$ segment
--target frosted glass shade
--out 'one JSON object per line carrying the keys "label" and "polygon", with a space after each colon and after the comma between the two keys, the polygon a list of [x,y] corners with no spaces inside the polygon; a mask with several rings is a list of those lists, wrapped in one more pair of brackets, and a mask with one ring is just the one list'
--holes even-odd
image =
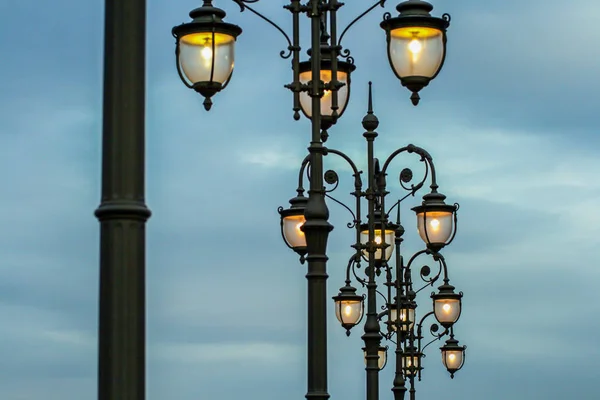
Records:
{"label": "frosted glass shade", "polygon": [[[390,308],[390,319],[392,323],[392,328],[397,331],[397,324],[400,323],[400,331],[407,331],[413,328],[415,320],[415,308],[405,308],[400,310],[400,314],[396,308]],[[398,316],[401,319],[398,322]]]}
{"label": "frosted glass shade", "polygon": [[459,318],[461,311],[461,300],[454,298],[435,298],[434,301],[434,311],[436,319],[444,326],[450,326],[456,322]]}
{"label": "frosted glass shade", "polygon": [[420,368],[420,358],[418,353],[406,353],[402,355],[402,365],[405,372],[406,376],[413,376],[417,374]]}
{"label": "frosted glass shade", "polygon": [[340,323],[344,326],[354,326],[361,320],[363,312],[363,303],[362,298],[360,300],[356,299],[350,300],[335,300],[335,311],[336,317]]}
{"label": "frosted glass shade", "polygon": [[188,34],[182,37],[179,42],[179,57],[178,61],[185,76],[191,83],[192,85],[201,82],[213,82],[224,84],[229,79],[234,67],[234,59],[235,37],[231,35],[220,33],[202,32]]}
{"label": "frosted glass shade", "polygon": [[460,349],[461,350],[442,350],[442,361],[444,366],[450,371],[455,371],[459,370],[462,366],[464,361],[464,350]]}
{"label": "frosted glass shade", "polygon": [[429,27],[401,27],[396,29],[391,30],[388,51],[391,64],[396,74],[402,79],[409,77],[424,77],[430,79],[436,75],[441,66],[444,57],[445,49],[443,35],[442,31],[438,29]]}
{"label": "frosted glass shade", "polygon": [[[345,84],[345,85],[338,90],[338,115],[341,115],[345,109],[348,101],[349,93],[348,73],[337,70],[337,80]],[[321,116],[332,116],[332,92],[326,89],[321,99]],[[300,93],[300,104],[303,112],[308,118],[312,118],[312,97],[305,91]],[[310,70],[305,72],[300,73],[299,77],[301,84],[308,84],[312,79],[312,73]],[[330,82],[332,78],[332,74],[331,70],[320,70],[320,79],[326,84]]]}
{"label": "frosted glass shade", "polygon": [[[378,366],[379,370],[383,369],[387,363],[387,347],[381,347],[379,348],[378,353],[379,358],[378,359]],[[363,350],[365,366],[367,365],[367,354],[366,349],[363,348]]]}
{"label": "frosted glass shade", "polygon": [[[392,230],[385,230],[384,241],[387,246],[383,252],[381,248],[377,249],[374,254],[375,260],[380,261],[382,260],[382,256],[385,256],[385,261],[389,260],[393,254],[394,244],[394,240],[395,232]],[[361,244],[365,245],[369,242],[369,234],[368,230],[362,230],[360,236]],[[375,236],[375,243],[380,246],[383,243],[382,238],[382,231],[383,230],[379,229],[374,230]],[[369,254],[367,250],[363,248],[363,258],[368,261]]]}
{"label": "frosted glass shade", "polygon": [[284,238],[289,246],[293,248],[306,247],[306,240],[305,235],[301,228],[306,221],[304,215],[291,215],[283,218],[283,232]]}
{"label": "frosted glass shade", "polygon": [[449,211],[428,211],[417,213],[417,227],[419,235],[426,244],[444,244],[449,240],[452,235],[454,226],[453,219],[453,212]]}

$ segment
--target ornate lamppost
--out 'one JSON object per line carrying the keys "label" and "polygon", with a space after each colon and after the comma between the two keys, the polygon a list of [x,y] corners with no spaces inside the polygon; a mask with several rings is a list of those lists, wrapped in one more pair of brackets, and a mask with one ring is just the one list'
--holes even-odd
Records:
{"label": "ornate lamppost", "polygon": [[[292,16],[292,34],[288,35],[282,28],[250,6],[260,0],[231,0],[239,5],[241,11],[249,10],[282,33],[289,46],[279,54],[282,58],[291,60],[293,74],[291,83],[284,86],[293,93],[293,118],[299,120],[301,111],[311,122],[311,140],[308,148],[311,173],[307,199],[303,196],[304,188],[292,202],[292,211],[285,211],[284,234],[291,235],[301,232],[297,242],[288,239],[287,243],[300,253],[303,261],[307,261],[308,301],[308,389],[306,397],[311,400],[327,400],[327,343],[326,317],[327,313],[326,268],[327,257],[326,252],[328,236],[333,227],[328,221],[329,215],[323,178],[323,156],[332,150],[325,148],[323,144],[328,138],[327,130],[338,121],[346,107],[350,92],[351,74],[355,67],[349,50],[343,48],[342,40],[346,32],[358,21],[379,6],[384,7],[386,0],[379,0],[358,16],[338,35],[337,13],[344,4],[336,0],[291,0],[284,7]],[[178,72],[185,85],[203,96],[205,109],[210,110],[214,96],[225,88],[231,80],[234,64],[236,38],[243,32],[238,26],[224,22],[225,12],[214,6],[212,0],[204,0],[202,6],[189,13],[192,21],[173,28],[172,33],[176,40],[176,63]],[[422,0],[407,0],[397,6],[398,16],[394,17],[388,11],[380,25],[386,36],[389,62],[400,83],[410,90],[413,104],[418,105],[419,93],[441,70],[445,58],[446,34],[450,19],[446,13],[440,18],[431,16],[432,5]],[[367,335],[368,381],[369,393],[374,393],[373,363],[377,363],[371,353],[380,329],[372,327]],[[301,63],[300,19],[304,15],[311,20],[309,60]],[[372,247],[375,239],[372,228],[368,237]],[[371,143],[375,136],[370,136],[366,139]],[[374,249],[369,257],[374,258]]]}
{"label": "ornate lamppost", "polygon": [[[435,168],[431,155],[425,150],[412,144],[396,150],[387,158],[381,167],[378,159],[374,157],[374,142],[378,134],[375,130],[379,123],[373,112],[371,87],[369,83],[369,110],[362,123],[367,144],[367,188],[363,191],[362,173],[351,158],[339,150],[325,148],[325,155],[335,155],[345,160],[353,171],[355,206],[351,208],[329,194],[338,187],[338,174],[332,170],[325,171],[324,180],[334,187],[326,190],[326,196],[349,211],[353,219],[348,227],[356,231],[356,242],[352,245],[354,251],[347,264],[345,284],[334,298],[335,314],[348,336],[351,329],[362,321],[366,307],[363,339],[365,344],[364,353],[367,375],[367,400],[379,399],[379,372],[387,363],[387,346],[382,346],[382,339],[395,343],[396,369],[392,389],[396,400],[403,399],[408,389],[411,400],[415,399],[415,378],[421,379],[423,351],[431,344],[445,336],[450,336],[441,350],[442,362],[452,376],[463,366],[466,346],[460,346],[454,336],[454,325],[460,317],[462,293],[456,293],[449,280],[447,264],[440,251],[455,239],[458,204],[445,204],[445,195],[439,193]],[[304,174],[312,176],[310,157],[306,156],[300,169],[297,196],[290,200],[290,209],[280,208],[282,235],[286,244],[299,254],[302,263],[306,250],[305,236],[301,229],[303,221],[302,217],[306,203],[303,185]],[[422,203],[412,209],[416,214],[417,230],[426,247],[412,256],[405,265],[401,249],[405,230],[400,221],[400,207],[403,201],[412,197],[425,186],[429,177],[430,192],[424,195]],[[414,185],[412,169],[406,168],[400,172],[400,185],[408,193],[396,201],[386,210],[388,166],[398,155],[411,153],[418,156],[425,167],[425,175]],[[417,294],[440,280],[444,282],[431,297],[434,307],[417,322]],[[430,266],[423,266],[418,272],[425,285],[417,289],[413,283],[414,264],[421,255],[429,255],[439,268],[433,274]],[[437,321],[428,328],[434,339],[424,344],[423,328],[425,321],[433,315]],[[352,276],[367,291],[366,296],[359,295],[352,283]],[[367,205],[366,220],[362,220],[362,204],[366,200]],[[381,277],[387,289],[382,292],[377,281]],[[395,210],[397,214],[396,222],[390,222],[389,215]],[[358,273],[363,263],[367,265],[362,276]],[[378,307],[377,296],[383,298],[383,307]],[[395,261],[391,261],[395,248]],[[384,321],[384,328],[379,324]]]}

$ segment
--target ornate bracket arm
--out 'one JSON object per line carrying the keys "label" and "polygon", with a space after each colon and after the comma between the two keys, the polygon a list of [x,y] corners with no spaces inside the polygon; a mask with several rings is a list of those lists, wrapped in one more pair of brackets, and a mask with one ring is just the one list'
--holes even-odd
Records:
{"label": "ornate bracket arm", "polygon": [[384,7],[387,0],[378,0],[378,1],[362,13],[346,26],[342,32],[338,41],[338,42],[341,47],[342,40],[347,31],[357,22],[377,7],[377,6]]}
{"label": "ornate bracket arm", "polygon": [[288,48],[287,53],[284,49],[280,53],[280,57],[284,59],[288,59],[292,54],[294,47],[290,38],[286,32],[278,25],[270,19],[265,16],[248,5],[249,4],[258,3],[260,0],[231,0],[235,3],[240,7],[240,12],[243,12],[247,9],[268,23],[279,31],[283,35],[286,40],[288,44]]}
{"label": "ornate bracket arm", "polygon": [[[421,156],[421,161],[425,162],[429,167],[431,174],[431,183],[430,187],[433,191],[437,191],[438,186],[437,184],[435,167],[431,156],[426,150],[412,144],[406,146],[398,149],[391,154],[386,160],[384,164],[381,172],[385,174],[389,165],[394,158],[398,155],[404,152],[411,153],[415,153]],[[405,182],[407,180],[402,180]]]}
{"label": "ornate bracket arm", "polygon": [[426,249],[418,252],[413,255],[409,261],[406,266],[406,270],[412,272],[411,267],[416,258],[423,254],[431,255],[433,258],[439,265],[437,273],[433,276],[431,276],[431,269],[428,265],[423,266],[420,270],[420,276],[422,281],[426,283],[423,287],[419,288],[415,293],[419,293],[424,289],[432,285],[441,277],[443,272],[443,278],[445,283],[449,283],[448,270],[447,265],[445,259],[442,254],[438,253],[432,253],[430,250]]}
{"label": "ornate bracket arm", "polygon": [[[418,346],[417,344],[418,352],[425,357],[424,353],[423,353],[426,348],[433,343],[439,340],[450,332],[450,330],[446,328],[440,333],[438,333],[439,329],[439,325],[437,323],[433,323],[430,327],[429,332],[434,338],[423,346],[422,343],[423,336],[422,335],[422,329],[424,321],[430,316],[434,314],[433,310],[423,316],[419,322],[417,326],[417,336]],[[421,379],[421,370],[419,370],[418,375],[419,382]]]}

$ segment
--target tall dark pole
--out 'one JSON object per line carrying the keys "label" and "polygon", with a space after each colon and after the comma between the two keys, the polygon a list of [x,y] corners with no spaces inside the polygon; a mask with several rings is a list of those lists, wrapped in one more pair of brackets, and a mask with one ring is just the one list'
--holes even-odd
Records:
{"label": "tall dark pole", "polygon": [[[368,229],[369,235],[368,242],[370,245],[368,256],[369,264],[367,273],[368,277],[367,288],[367,310],[365,326],[365,332],[362,338],[365,342],[366,356],[366,400],[377,400],[379,393],[379,362],[379,348],[381,341],[380,328],[378,318],[376,296],[377,285],[375,279],[375,253],[376,249],[374,248],[375,240],[374,223],[375,225],[375,207],[376,197],[378,194],[375,185],[375,172],[374,141],[378,134],[375,131],[378,125],[378,121],[373,113],[371,84],[369,82],[369,105],[368,112],[363,121],[363,127],[367,130],[363,135],[367,140],[368,182],[367,196],[368,206]],[[379,251],[383,252],[386,250],[382,249]],[[384,233],[379,233],[383,237]]]}
{"label": "tall dark pole", "polygon": [[308,374],[306,399],[311,400],[327,400],[329,396],[327,386],[327,298],[326,281],[328,277],[326,270],[326,263],[328,259],[326,255],[327,240],[329,233],[334,227],[328,223],[329,212],[325,200],[323,181],[323,153],[324,149],[321,140],[321,114],[320,105],[322,93],[320,78],[320,69],[321,58],[320,49],[321,19],[320,0],[311,0],[310,5],[311,31],[312,87],[310,93],[312,100],[312,139],[308,149],[310,154],[310,188],[308,192],[309,196],[305,212],[306,221],[303,227],[307,244],[307,255],[308,271],[306,276],[308,283]]}
{"label": "tall dark pole", "polygon": [[145,396],[145,224],[151,213],[145,204],[144,174],[145,63],[145,29],[146,7],[145,0],[105,0],[104,98],[103,111],[102,196],[100,205],[95,214],[100,222],[100,283],[98,400],[143,400]]}

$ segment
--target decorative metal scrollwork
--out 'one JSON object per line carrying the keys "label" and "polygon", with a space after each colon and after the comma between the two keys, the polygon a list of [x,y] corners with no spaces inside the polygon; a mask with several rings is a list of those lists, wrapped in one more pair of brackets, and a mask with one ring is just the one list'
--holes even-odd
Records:
{"label": "decorative metal scrollwork", "polygon": [[335,185],[334,188],[327,190],[328,193],[333,191],[338,187],[339,183],[339,177],[337,173],[333,170],[330,169],[325,172],[324,177],[325,182],[330,185]]}
{"label": "decorative metal scrollwork", "polygon": [[286,40],[288,44],[288,49],[280,51],[280,58],[287,59],[291,57],[294,47],[290,38],[286,32],[278,25],[270,19],[265,16],[251,7],[246,4],[251,4],[256,3],[260,0],[231,0],[234,2],[240,7],[240,12],[243,12],[247,9],[268,23],[279,31],[283,35]]}
{"label": "decorative metal scrollwork", "polygon": [[339,53],[340,57],[344,58],[349,64],[353,64],[355,63],[354,59],[351,55],[351,51],[348,49],[344,49]]}

